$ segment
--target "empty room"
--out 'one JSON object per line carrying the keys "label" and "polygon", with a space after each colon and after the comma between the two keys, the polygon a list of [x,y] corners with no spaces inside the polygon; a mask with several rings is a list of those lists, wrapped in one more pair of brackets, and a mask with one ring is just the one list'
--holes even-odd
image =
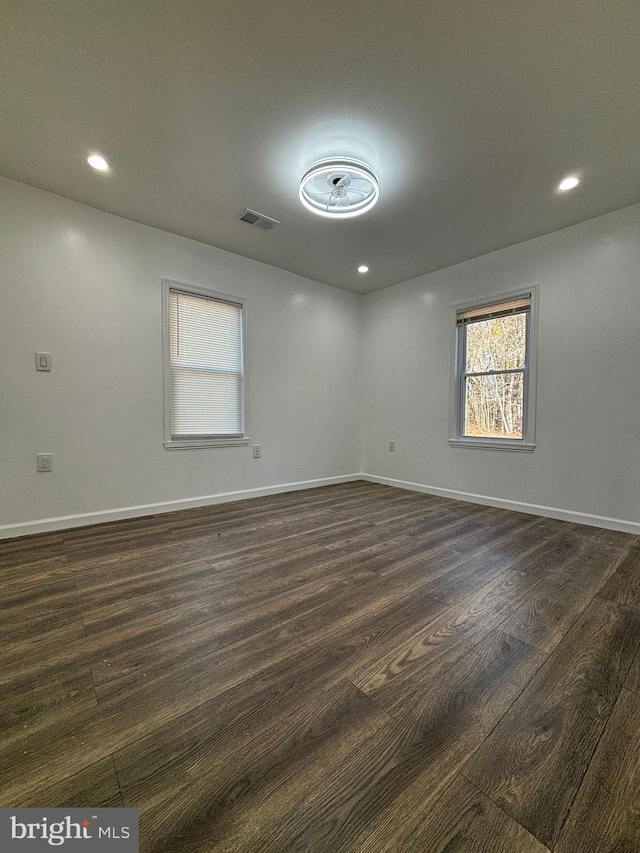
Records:
{"label": "empty room", "polygon": [[289,0],[0,0],[0,852],[63,849],[144,853],[640,853],[640,50],[640,4],[635,0],[492,0],[293,3]]}

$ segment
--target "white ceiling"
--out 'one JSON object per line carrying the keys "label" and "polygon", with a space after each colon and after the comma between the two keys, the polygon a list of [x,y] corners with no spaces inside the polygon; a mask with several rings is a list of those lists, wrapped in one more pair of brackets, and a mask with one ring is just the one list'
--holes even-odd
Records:
{"label": "white ceiling", "polygon": [[[640,4],[637,0],[394,0],[326,0],[314,4],[292,0],[0,0],[0,173],[133,220],[181,234],[349,290],[368,292],[577,222],[640,200]],[[308,163],[330,154],[356,157],[370,163],[380,175],[381,196],[375,209],[361,217],[336,223],[304,210],[298,199],[298,179]],[[266,234],[236,219],[246,206],[282,221],[278,228]],[[111,176],[100,176],[84,163],[91,150],[103,153],[114,166]],[[554,193],[558,181],[569,172],[581,172],[584,183],[567,196]],[[364,277],[355,271],[363,260],[371,267]]]}

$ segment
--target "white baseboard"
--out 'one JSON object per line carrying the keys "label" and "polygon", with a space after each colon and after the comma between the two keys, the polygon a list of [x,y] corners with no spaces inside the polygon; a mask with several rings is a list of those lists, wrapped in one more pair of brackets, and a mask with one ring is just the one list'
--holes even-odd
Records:
{"label": "white baseboard", "polygon": [[287,492],[362,480],[425,493],[447,498],[485,505],[592,526],[640,535],[640,522],[630,521],[588,514],[575,511],[474,494],[363,473],[289,483],[156,503],[98,511],[90,513],[62,516],[4,525],[0,525],[0,540],[22,536],[68,529],[102,523],[164,513]]}
{"label": "white baseboard", "polygon": [[361,478],[367,481],[420,492],[442,497],[485,505],[587,525],[640,535],[640,523],[632,521],[606,517],[553,507],[539,505],[457,491],[363,473]]}
{"label": "white baseboard", "polygon": [[348,475],[289,483],[184,499],[98,511],[94,512],[48,518],[4,525],[0,525],[0,539],[4,539],[79,527],[211,505],[281,493],[361,480],[363,475],[356,473]]}

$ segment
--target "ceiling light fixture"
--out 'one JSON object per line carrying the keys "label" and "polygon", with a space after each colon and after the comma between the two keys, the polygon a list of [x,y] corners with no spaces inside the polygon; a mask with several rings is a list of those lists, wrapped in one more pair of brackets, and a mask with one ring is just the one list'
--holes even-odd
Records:
{"label": "ceiling light fixture", "polygon": [[365,264],[361,264],[358,268],[358,272],[362,274],[367,272],[369,271],[369,267]]}
{"label": "ceiling light fixture", "polygon": [[306,208],[319,215],[336,219],[350,218],[363,214],[375,205],[379,194],[379,183],[377,175],[371,167],[360,161],[349,158],[328,158],[311,164],[305,171],[300,180],[299,196],[302,203]]}
{"label": "ceiling light fixture", "polygon": [[580,179],[575,175],[569,175],[562,180],[559,185],[558,188],[559,191],[564,192],[568,191],[574,188],[579,185]]}
{"label": "ceiling light fixture", "polygon": [[92,154],[87,157],[87,163],[94,169],[101,172],[106,172],[110,171],[110,166],[108,162],[102,155],[98,154]]}

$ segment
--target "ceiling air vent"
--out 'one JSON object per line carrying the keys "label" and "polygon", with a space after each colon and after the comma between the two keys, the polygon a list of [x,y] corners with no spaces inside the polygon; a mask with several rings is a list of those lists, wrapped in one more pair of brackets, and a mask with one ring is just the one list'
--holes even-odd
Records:
{"label": "ceiling air vent", "polygon": [[281,223],[274,219],[250,209],[246,209],[244,213],[240,216],[240,220],[263,230],[268,231]]}

